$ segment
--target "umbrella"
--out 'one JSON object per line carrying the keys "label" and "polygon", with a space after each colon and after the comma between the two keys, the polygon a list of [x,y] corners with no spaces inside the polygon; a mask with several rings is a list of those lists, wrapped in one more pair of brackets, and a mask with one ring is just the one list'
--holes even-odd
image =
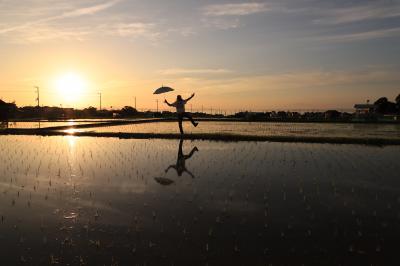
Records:
{"label": "umbrella", "polygon": [[174,183],[174,181],[170,179],[162,177],[155,177],[155,179],[154,177],[155,181],[162,185],[169,185],[173,183]]}
{"label": "umbrella", "polygon": [[163,86],[155,90],[153,94],[161,94],[175,90],[171,88],[166,86]]}

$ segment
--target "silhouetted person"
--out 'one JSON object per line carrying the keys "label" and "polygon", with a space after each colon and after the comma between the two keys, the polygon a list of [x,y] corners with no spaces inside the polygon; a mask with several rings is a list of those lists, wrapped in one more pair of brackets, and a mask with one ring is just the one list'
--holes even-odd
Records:
{"label": "silhouetted person", "polygon": [[175,165],[171,165],[166,169],[165,170],[166,174],[169,170],[169,169],[174,168],[177,172],[178,176],[180,176],[185,172],[187,172],[193,179],[194,177],[194,176],[190,171],[186,169],[185,162],[187,159],[191,158],[196,151],[198,151],[198,148],[195,146],[188,155],[184,155],[183,152],[182,148],[183,144],[183,139],[180,139],[179,147],[178,152],[177,161]]}
{"label": "silhouetted person", "polygon": [[190,120],[193,125],[193,126],[197,127],[198,123],[196,123],[193,119],[191,114],[185,111],[185,105],[189,100],[193,98],[195,94],[193,93],[190,97],[184,100],[185,99],[182,99],[181,95],[178,95],[176,100],[175,102],[171,104],[166,100],[165,99],[165,103],[169,106],[177,107],[176,108],[177,114],[179,127],[181,135],[182,134],[184,134],[182,126],[182,122],[184,117],[186,117]]}

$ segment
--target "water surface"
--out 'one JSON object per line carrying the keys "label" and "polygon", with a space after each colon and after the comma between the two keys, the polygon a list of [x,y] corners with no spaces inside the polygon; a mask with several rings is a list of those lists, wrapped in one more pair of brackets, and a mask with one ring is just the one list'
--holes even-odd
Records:
{"label": "water surface", "polygon": [[[311,136],[316,137],[340,137],[363,138],[381,138],[400,139],[400,124],[362,124],[340,123],[300,123],[278,122],[211,122],[201,121],[198,127],[194,127],[188,122],[184,123],[184,129],[185,133],[209,133],[234,134],[260,136],[284,136],[307,137]],[[151,123],[124,125],[82,129],[76,131],[92,131],[100,133],[108,132],[117,133],[179,133],[178,122],[163,122],[161,123]]]}
{"label": "water surface", "polygon": [[319,263],[329,260],[332,264],[365,262],[382,264],[388,256],[395,253],[400,235],[399,223],[400,211],[399,148],[394,146],[379,147],[323,144],[189,141],[167,140],[124,140],[104,138],[72,137],[0,136],[0,143],[0,252],[4,265],[26,264],[31,265],[46,265],[52,263],[76,265],[82,264],[155,265],[247,265]]}

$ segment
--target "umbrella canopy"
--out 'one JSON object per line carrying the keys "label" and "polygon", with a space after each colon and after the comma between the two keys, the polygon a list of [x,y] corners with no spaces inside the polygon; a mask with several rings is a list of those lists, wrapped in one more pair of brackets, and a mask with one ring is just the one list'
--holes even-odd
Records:
{"label": "umbrella canopy", "polygon": [[171,88],[166,86],[163,86],[155,90],[153,94],[161,94],[175,90]]}
{"label": "umbrella canopy", "polygon": [[156,177],[154,178],[156,182],[162,185],[169,185],[173,183],[174,183],[174,181],[170,179],[162,177]]}

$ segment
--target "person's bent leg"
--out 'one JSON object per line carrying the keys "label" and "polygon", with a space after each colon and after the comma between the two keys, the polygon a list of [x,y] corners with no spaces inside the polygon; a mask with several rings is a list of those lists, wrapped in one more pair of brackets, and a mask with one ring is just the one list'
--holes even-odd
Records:
{"label": "person's bent leg", "polygon": [[184,113],[184,116],[188,118],[191,122],[193,125],[193,126],[197,127],[198,123],[195,122],[191,114],[189,113]]}

